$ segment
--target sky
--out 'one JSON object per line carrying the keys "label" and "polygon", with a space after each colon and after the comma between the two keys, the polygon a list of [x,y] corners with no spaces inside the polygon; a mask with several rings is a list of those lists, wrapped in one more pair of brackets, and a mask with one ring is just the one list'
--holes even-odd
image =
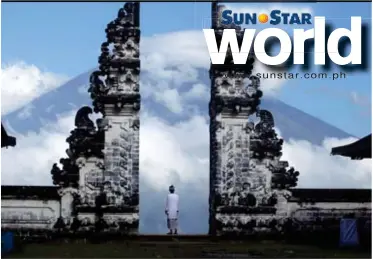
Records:
{"label": "sky", "polygon": [[[105,39],[104,31],[108,23],[115,18],[122,3],[2,3],[1,16],[2,43],[1,48],[2,55],[1,102],[2,116],[12,116],[24,121],[23,131],[11,124],[6,124],[9,131],[18,138],[16,148],[2,149],[2,184],[50,184],[50,166],[62,157],[66,148],[65,140],[74,126],[74,115],[79,106],[90,103],[84,85],[77,84],[75,90],[49,100],[51,94],[71,79],[70,85],[77,81],[76,77],[96,67],[101,44]],[[208,197],[208,125],[207,114],[200,113],[197,103],[207,105],[209,98],[209,89],[199,78],[198,69],[204,69],[206,78],[209,64],[207,49],[203,37],[202,29],[210,27],[210,3],[141,3],[141,46],[142,68],[148,75],[142,79],[141,90],[142,97],[150,99],[153,104],[162,107],[159,111],[147,103],[142,109],[140,139],[140,168],[145,185],[155,192],[143,197],[157,197],[158,193],[163,194],[169,184],[170,179],[182,186],[178,190],[189,197],[183,200],[185,208],[191,204],[197,209],[185,214],[184,218],[190,232],[204,232],[207,225],[197,226],[193,219],[196,214],[207,215],[207,198],[199,202],[192,202],[191,198]],[[366,71],[346,72],[347,78],[333,81],[329,79],[307,80],[264,80],[261,85],[266,97],[270,96],[324,121],[356,137],[361,137],[371,133],[371,63]],[[284,145],[284,157],[301,172],[299,187],[312,188],[366,188],[371,186],[371,161],[352,161],[346,158],[330,156],[330,147],[349,143],[357,138],[339,138],[335,136],[318,143],[297,139],[287,140]],[[228,5],[234,9],[258,12],[276,9],[295,12],[305,11],[323,17],[334,27],[349,27],[349,17],[356,15],[361,16],[371,32],[371,3],[257,4],[256,3]],[[47,118],[44,114],[55,112],[55,106],[62,100],[72,106],[64,112]],[[142,203],[148,205],[142,215],[151,221],[152,208],[160,203],[152,203],[150,199],[144,198]],[[164,232],[164,221],[153,223],[156,227],[153,232]],[[27,118],[40,122],[40,128],[33,129]],[[256,71],[269,72],[268,68],[256,62]],[[74,102],[79,91],[84,93],[84,101]],[[42,110],[32,108],[43,102],[49,102]],[[323,71],[318,67],[311,66],[310,72]],[[280,26],[291,33],[293,26]],[[362,53],[371,61],[371,51]],[[340,68],[332,67],[331,72],[339,72]],[[15,167],[12,162],[15,158],[20,161]],[[294,67],[288,71],[297,72],[300,68]]]}
{"label": "sky", "polygon": [[[122,3],[2,3],[2,65],[22,61],[42,69],[71,77],[75,76],[95,66],[99,52],[99,47],[105,36],[104,30],[108,22],[115,17]],[[365,72],[347,73],[347,79],[333,80],[297,80],[289,81],[279,94],[278,98],[306,112],[324,120],[358,137],[369,134],[371,125],[370,120],[371,73]],[[198,30],[209,27],[209,21],[210,3],[143,3],[141,7],[141,24],[142,36],[151,36],[175,31]],[[355,15],[362,16],[364,22],[371,24],[371,3],[337,3],[341,8],[335,8],[336,3],[293,4],[282,3],[280,7],[311,8],[314,14],[327,17],[327,21],[335,27],[349,27],[349,17]],[[259,9],[265,6],[271,7],[277,5],[269,4],[250,4],[250,9]],[[235,4],[239,9],[246,6]],[[334,116],[338,113],[343,113],[343,116]]]}

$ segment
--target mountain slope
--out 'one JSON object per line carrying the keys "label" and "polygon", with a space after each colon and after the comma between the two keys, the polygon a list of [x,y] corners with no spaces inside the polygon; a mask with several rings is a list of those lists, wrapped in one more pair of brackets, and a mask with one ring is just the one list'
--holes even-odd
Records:
{"label": "mountain slope", "polygon": [[[168,83],[149,72],[143,70],[141,74],[142,111],[141,118],[144,126],[140,129],[143,133],[141,142],[142,150],[148,150],[140,154],[141,160],[140,189],[140,233],[165,233],[164,199],[167,192],[167,186],[171,183],[175,185],[181,198],[180,217],[181,233],[206,233],[208,228],[208,125],[209,79],[207,70],[199,70],[194,79],[189,79],[178,83],[171,80]],[[90,71],[79,75],[53,91],[47,93],[34,100],[25,107],[6,115],[2,119],[7,129],[12,135],[25,134],[30,131],[37,133],[30,136],[19,138],[19,149],[2,150],[2,152],[13,152],[4,157],[9,159],[2,164],[3,179],[7,178],[5,185],[9,182],[21,184],[20,177],[26,178],[28,183],[37,185],[43,180],[44,185],[50,182],[50,169],[64,151],[65,147],[59,146],[56,141],[48,142],[58,137],[60,145],[68,135],[68,130],[65,137],[49,131],[49,139],[43,142],[45,135],[41,130],[47,123],[54,124],[64,114],[78,109],[83,105],[91,105],[91,101],[87,92]],[[284,139],[306,140],[315,145],[320,145],[324,139],[329,137],[344,138],[352,136],[333,126],[284,103],[278,100],[270,98],[263,98],[261,108],[267,109],[273,113],[276,125]],[[300,170],[303,183],[312,184],[320,184],[319,178],[323,183],[327,179],[329,183],[336,180],[328,180],[328,176],[339,175],[342,167],[350,175],[350,167],[333,164],[326,167],[326,161],[318,162],[320,157],[306,157],[307,163],[311,164],[311,171]],[[180,126],[180,122],[190,121],[196,114],[205,118],[206,122],[202,127],[193,128],[196,124],[190,123],[185,127]],[[157,124],[155,129],[149,127],[149,113],[154,121],[154,117],[161,119],[163,124]],[[206,90],[190,96],[191,90],[196,84],[204,85]],[[15,168],[11,160],[19,158],[20,162]],[[173,109],[171,104],[180,105],[181,110]],[[344,182],[351,182],[349,176],[343,176]],[[177,156],[180,152],[178,159],[169,160],[171,156]],[[34,142],[30,140],[34,135],[39,135]],[[165,132],[175,125],[172,132]],[[191,140],[184,141],[188,134]],[[330,156],[321,154],[322,159]],[[166,99],[168,93],[173,93]],[[70,130],[75,127],[72,123]],[[318,148],[315,153],[320,154]],[[16,133],[12,133],[12,128]]]}
{"label": "mountain slope", "polygon": [[[58,116],[73,109],[77,109],[83,105],[91,105],[91,100],[87,92],[90,74],[92,70],[77,76],[55,90],[47,93],[36,99],[25,107],[4,116],[2,120],[18,133],[24,133],[28,131],[38,131],[46,122],[56,120]],[[286,140],[290,138],[309,141],[313,144],[321,144],[325,137],[329,137],[344,138],[351,137],[351,135],[321,120],[303,112],[276,99],[263,97],[261,107],[263,109],[267,109],[273,113],[275,120],[276,126],[280,129],[282,137]],[[167,118],[170,123],[174,123],[186,117],[184,113],[176,114],[170,111],[165,105],[158,102],[154,97],[143,93],[150,91],[141,84],[142,100],[143,107],[148,108],[154,114],[160,117]],[[208,116],[208,98],[203,101],[199,100],[195,101],[194,105],[198,107],[199,113],[204,116]],[[207,72],[203,70],[199,70],[198,81],[208,86],[211,85],[207,76]],[[145,87],[151,87],[153,80],[147,71],[141,73],[141,81],[146,83]],[[180,85],[181,92],[191,88],[191,84],[185,83]],[[29,116],[22,116],[22,109],[29,109]]]}

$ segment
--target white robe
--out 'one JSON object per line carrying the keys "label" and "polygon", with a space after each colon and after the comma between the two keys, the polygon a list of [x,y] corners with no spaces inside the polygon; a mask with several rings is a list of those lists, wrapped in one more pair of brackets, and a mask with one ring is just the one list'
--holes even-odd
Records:
{"label": "white robe", "polygon": [[179,202],[179,197],[178,195],[174,193],[171,193],[167,195],[166,206],[165,210],[168,212],[168,219],[176,219],[178,218]]}

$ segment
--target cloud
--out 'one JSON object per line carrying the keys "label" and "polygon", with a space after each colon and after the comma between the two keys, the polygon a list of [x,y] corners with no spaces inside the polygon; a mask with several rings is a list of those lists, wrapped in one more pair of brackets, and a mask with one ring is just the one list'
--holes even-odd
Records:
{"label": "cloud", "polygon": [[210,92],[207,85],[200,83],[195,83],[197,84],[193,84],[190,90],[184,94],[184,96],[186,99],[193,100],[207,100],[209,97]]}
{"label": "cloud", "polygon": [[1,86],[1,114],[4,115],[14,111],[29,103],[43,94],[58,87],[67,80],[67,76],[59,75],[54,73],[43,71],[33,65],[30,65],[23,62],[18,62],[16,63],[2,65]]}
{"label": "cloud", "polygon": [[[198,101],[209,101],[209,87],[202,83],[198,68],[208,68],[209,60],[202,33],[198,31],[187,31],[144,37],[142,48],[143,68],[146,73],[146,77],[142,76],[141,89],[143,96],[152,97],[155,102],[163,105],[174,113],[182,113],[187,111],[186,107]],[[208,179],[207,171],[208,165],[208,122],[204,116],[192,114],[185,120],[177,123],[171,123],[164,117],[150,113],[152,107],[147,107],[148,112],[143,111],[141,122],[141,157],[144,179],[149,179],[149,185],[155,183],[153,188],[162,188],[168,184],[167,180],[170,174],[175,174],[183,181],[192,182],[199,177],[204,177]],[[50,166],[62,156],[67,145],[65,141],[73,127],[73,113],[60,118],[54,125],[50,122],[37,132],[29,132],[18,137],[16,148],[2,150],[5,159],[2,166],[4,183],[19,183],[30,180],[32,184],[48,183]],[[316,146],[306,141],[299,141],[291,140],[284,145],[284,157],[301,171],[300,185],[308,187],[320,184],[330,187],[341,187],[345,185],[352,187],[363,187],[371,170],[365,165],[370,161],[351,161],[345,158],[329,156],[331,140],[325,140],[322,146]],[[27,89],[28,84],[41,93],[53,88],[57,81],[58,76],[52,73],[44,72],[34,66],[28,66],[23,62],[6,68],[2,80],[10,82],[12,78],[17,82],[17,89]],[[262,88],[278,89],[282,83],[276,82],[269,83],[265,80],[262,84]],[[12,84],[8,83],[2,87],[3,97],[10,93],[14,93]],[[29,95],[19,95],[24,103],[36,98],[36,94],[29,90]],[[13,156],[22,161],[16,168],[9,162]],[[258,61],[255,67],[256,71],[261,71],[265,70]],[[46,156],[42,162],[36,163],[41,158],[29,159],[24,159],[36,156]],[[339,181],[331,180],[325,182],[325,176],[336,177]],[[359,168],[359,172],[350,175],[354,168]],[[23,178],[24,172],[28,172],[29,177]],[[53,112],[54,106],[50,105],[50,112]],[[71,110],[75,110],[79,107],[73,106]],[[339,140],[333,140],[336,146]],[[30,107],[26,106],[25,111]]]}
{"label": "cloud", "polygon": [[[186,31],[174,32],[156,35],[149,37],[143,37],[141,43],[142,68],[148,71],[152,71],[158,74],[162,77],[167,77],[172,75],[172,71],[164,71],[163,69],[167,67],[168,68],[175,66],[182,66],[185,68],[191,67],[198,68],[208,68],[210,64],[208,51],[207,48],[202,30],[196,31]],[[166,55],[168,59],[165,59]]]}
{"label": "cloud", "polygon": [[[147,111],[143,111],[141,117],[140,146],[140,167],[143,180],[152,188],[161,190],[169,186],[170,175],[174,175],[182,184],[198,185],[199,182],[208,180],[209,140],[209,123],[203,116],[195,116],[187,120],[172,124],[165,118],[149,114]],[[2,184],[23,184],[38,185],[51,183],[49,172],[52,165],[64,156],[67,145],[65,141],[74,126],[75,110],[60,116],[57,121],[50,121],[37,132],[30,132],[17,136],[17,146],[13,148],[2,149]],[[320,147],[305,140],[290,140],[284,144],[284,154],[282,159],[286,160],[301,173],[299,186],[303,187],[344,188],[370,188],[371,166],[371,160],[355,161],[337,156],[330,156],[330,151],[332,147],[354,142],[354,138],[343,139],[327,138]],[[20,161],[15,166],[14,161]]]}
{"label": "cloud", "polygon": [[[140,134],[141,229],[145,232],[161,232],[164,228],[164,219],[163,210],[165,193],[169,184],[175,184],[181,196],[183,209],[183,224],[182,229],[196,233],[205,231],[208,219],[209,149],[209,122],[206,118],[207,114],[190,113],[185,119],[172,123],[168,116],[153,112],[151,104],[142,108]],[[197,102],[209,102],[209,88],[202,79],[208,78],[208,73],[201,75],[200,70],[209,68],[209,59],[202,32],[198,31],[186,31],[152,36],[142,40],[142,62],[141,95],[162,105],[175,114],[182,114],[188,111],[188,107],[195,107]],[[29,131],[17,136],[17,147],[1,150],[2,160],[2,184],[33,185],[51,185],[50,169],[61,157],[65,157],[66,139],[73,128],[75,112],[79,107],[72,105],[69,112],[62,114],[56,119],[39,118],[46,122],[38,131]],[[288,160],[290,164],[300,171],[299,186],[303,188],[310,187],[321,188],[357,188],[370,187],[371,171],[370,160],[354,161],[341,157],[329,155],[331,147],[348,143],[354,139],[325,139],[322,145],[315,145],[305,140],[290,140],[284,144],[284,153],[283,160]],[[31,96],[32,91],[27,95],[13,94],[23,102],[17,108],[24,106],[43,92],[56,87],[46,87],[46,83],[54,80],[35,80],[34,86],[39,89],[39,94]],[[278,91],[284,82],[276,81],[272,82],[264,80],[261,87],[267,95],[272,91]],[[18,88],[23,89],[29,85],[29,69],[18,70],[26,75],[17,75],[24,80],[19,81]],[[2,92],[11,93],[11,84],[2,85]],[[47,110],[53,114],[58,108],[51,103]],[[267,70],[256,63],[256,69],[263,72]],[[32,66],[32,70],[42,74],[47,74]],[[79,95],[83,87],[72,94]],[[32,115],[37,117],[37,108],[35,108]],[[14,109],[8,102],[8,111]],[[206,220],[195,222],[196,217]],[[32,104],[37,107],[37,102]]]}
{"label": "cloud", "polygon": [[182,98],[177,90],[178,89],[166,89],[162,92],[155,92],[155,99],[167,107],[170,111],[174,113],[179,114],[183,112],[182,99]]}
{"label": "cloud", "polygon": [[[186,112],[191,102],[195,102],[196,98],[203,100],[208,100],[210,94],[209,90],[201,85],[201,78],[205,79],[209,78],[208,70],[210,65],[210,59],[202,30],[198,31],[184,31],[161,34],[142,38],[141,45],[142,71],[146,72],[146,77],[142,76],[141,81],[141,94],[145,97],[153,98],[175,114],[180,114]],[[266,96],[272,96],[277,94],[286,81],[277,79],[263,79],[261,82],[261,88]],[[258,61],[255,64],[253,73],[270,73],[272,70]]]}
{"label": "cloud", "polygon": [[328,138],[323,141],[322,146],[312,145],[309,141],[301,140],[291,140],[284,143],[282,160],[288,160],[300,173],[298,188],[371,188],[371,174],[372,172],[370,159],[362,160],[352,160],[349,158],[330,155],[331,148],[351,143],[358,139],[352,138],[342,139]]}
{"label": "cloud", "polygon": [[[196,117],[173,125],[161,118],[150,115],[144,110],[141,120],[140,143],[141,143],[140,156],[141,170],[143,174],[145,183],[158,190],[169,186],[168,178],[174,173],[184,183],[195,183],[200,181],[199,176],[206,179],[207,175],[208,160],[208,124],[204,117]],[[50,170],[53,163],[58,162],[60,158],[66,156],[65,151],[68,146],[66,139],[74,127],[75,109],[65,114],[60,115],[57,121],[49,121],[37,132],[29,132],[17,135],[17,146],[13,148],[2,149],[2,184],[46,185],[51,184]],[[13,161],[21,161],[15,167]],[[92,116],[92,120],[94,120],[97,116]]]}
{"label": "cloud", "polygon": [[32,111],[35,107],[31,104],[27,104],[29,105],[24,106],[21,110],[17,115],[17,117],[21,119],[25,119],[31,117],[32,113]]}
{"label": "cloud", "polygon": [[[1,178],[2,184],[21,185],[51,185],[52,183],[50,172],[52,164],[58,162],[61,157],[65,156],[65,151],[68,147],[68,145],[65,141],[68,136],[69,132],[73,129],[75,112],[72,111],[67,114],[61,115],[57,121],[48,121],[38,132],[30,131],[21,135],[19,132],[17,135],[17,143],[16,147],[4,149],[1,150],[2,163],[1,164],[2,177]],[[17,161],[16,165],[13,161]]]}
{"label": "cloud", "polygon": [[[199,115],[187,120],[172,124],[165,118],[154,116],[143,110],[141,117],[140,140],[140,231],[144,233],[164,233],[166,229],[164,221],[164,199],[169,185],[174,183],[181,198],[181,228],[188,234],[207,232],[208,220],[209,162],[209,133],[208,121]],[[2,160],[1,168],[2,174],[2,184],[25,185],[48,185],[52,184],[50,172],[51,165],[66,155],[64,151],[67,147],[65,140],[73,128],[75,113],[72,111],[61,116],[56,121],[50,122],[37,132],[28,132],[18,137],[16,147],[1,150]],[[322,146],[314,145],[307,141],[290,140],[284,144],[284,154],[282,160],[288,160],[290,164],[300,171],[300,177],[298,187],[307,188],[370,188],[371,178],[371,160],[353,161],[346,158],[329,155],[331,147],[349,143],[355,139],[326,139]]]}
{"label": "cloud", "polygon": [[202,180],[208,180],[208,142],[209,138],[208,122],[202,116],[196,116],[188,120],[177,123],[173,125],[161,118],[149,115],[145,113],[141,118],[140,145],[140,166],[143,180],[151,187],[158,190],[166,190],[171,183],[170,176],[174,175],[182,184],[189,185],[187,184],[196,185]]}

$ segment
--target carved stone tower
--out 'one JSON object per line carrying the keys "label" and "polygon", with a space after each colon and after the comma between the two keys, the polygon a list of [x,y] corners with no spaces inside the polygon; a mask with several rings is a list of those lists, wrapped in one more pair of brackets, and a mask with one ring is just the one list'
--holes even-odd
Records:
{"label": "carved stone tower", "polygon": [[[295,185],[298,173],[291,169],[290,174],[295,173],[286,179],[281,186],[282,180],[289,173],[284,168],[288,166],[286,162],[279,161],[281,154],[282,140],[277,138],[274,128],[273,115],[268,111],[258,109],[262,92],[259,88],[259,78],[252,74],[254,57],[250,54],[246,65],[234,65],[231,53],[228,51],[224,65],[211,65],[210,71],[211,85],[211,100],[209,105],[210,121],[210,226],[209,233],[213,235],[234,234],[249,234],[264,228],[271,228],[277,216],[279,200],[286,195],[284,190]],[[222,25],[219,18],[224,6],[212,2],[212,27],[215,31],[215,34],[219,47],[224,29],[236,29],[238,41],[241,45],[244,31],[237,25]],[[252,115],[256,115],[260,120],[256,124],[248,119]]]}
{"label": "carved stone tower", "polygon": [[109,24],[106,30],[108,40],[101,45],[102,54],[99,58],[99,71],[93,73],[91,77],[91,86],[90,90],[95,112],[101,112],[104,116],[106,125],[105,132],[103,191],[107,197],[103,216],[107,223],[130,228],[137,232],[139,216],[139,128],[140,95],[139,90],[140,61],[139,44],[140,40],[139,17],[139,3],[128,3],[118,11],[118,18]]}
{"label": "carved stone tower", "polygon": [[118,11],[118,17],[108,25],[106,30],[107,40],[101,46],[102,53],[99,58],[99,69],[91,74],[89,91],[93,100],[94,112],[103,114],[103,118],[97,121],[97,129],[88,116],[93,110],[89,107],[83,107],[78,111],[75,124],[76,128],[67,140],[71,146],[67,152],[69,159],[60,160],[64,166],[61,171],[55,163],[52,172],[55,184],[61,185],[61,194],[66,208],[72,208],[63,213],[62,220],[64,225],[73,230],[102,230],[133,234],[138,233],[139,215],[139,118],[140,103],[139,82],[140,68],[139,45],[140,40],[139,17],[139,3],[127,3]]}

